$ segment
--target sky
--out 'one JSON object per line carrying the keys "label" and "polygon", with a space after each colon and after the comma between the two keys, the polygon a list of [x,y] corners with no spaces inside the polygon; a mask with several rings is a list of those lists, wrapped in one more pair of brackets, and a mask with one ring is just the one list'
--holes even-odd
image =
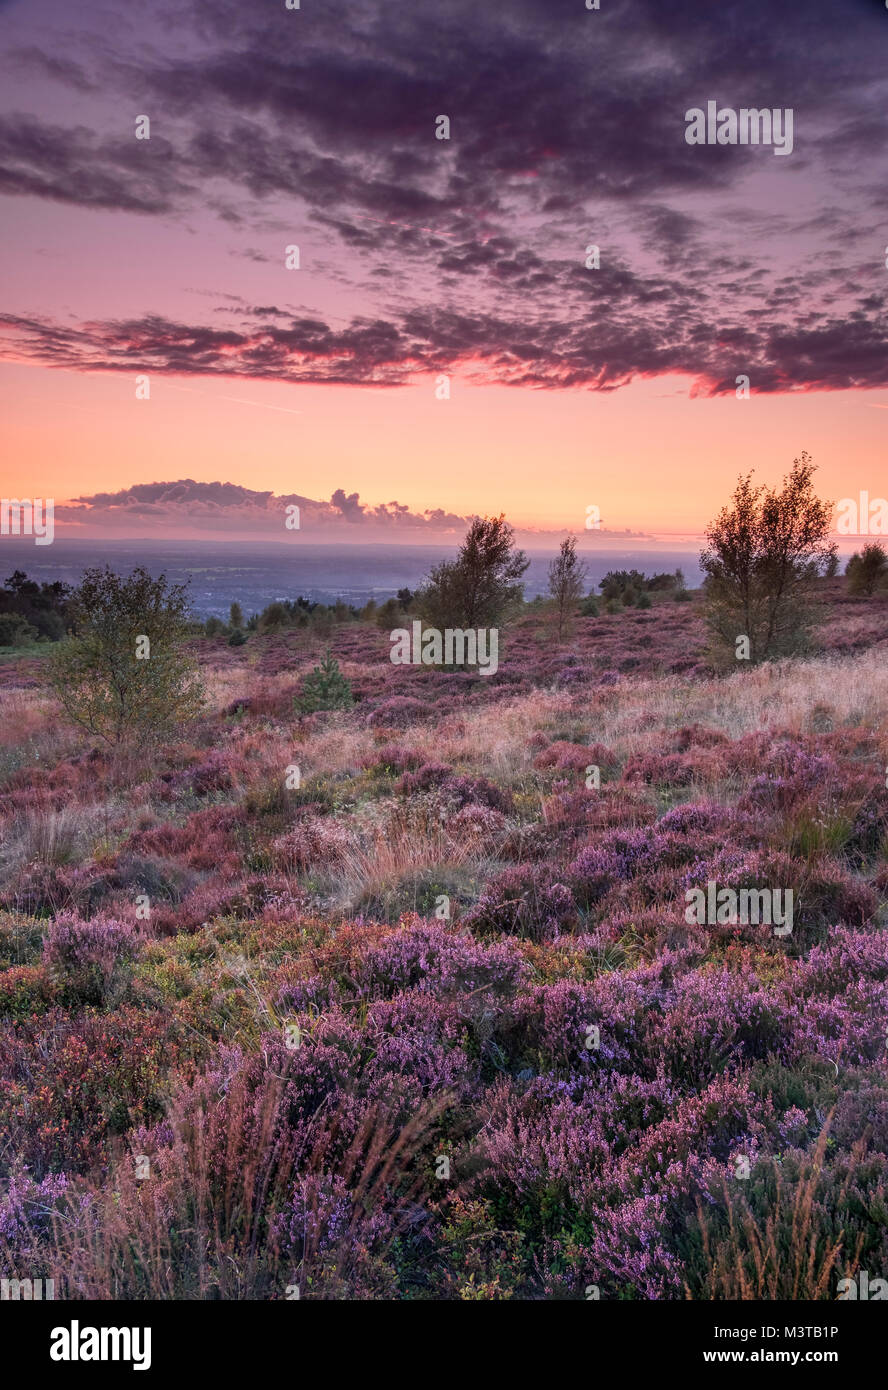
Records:
{"label": "sky", "polygon": [[[137,7],[91,0],[0,0],[0,417],[0,491],[4,497],[54,497],[60,535],[278,536],[289,501],[300,505],[302,535],[414,542],[459,534],[468,516],[503,512],[525,533],[581,532],[587,542],[696,536],[726,500],[741,472],[775,484],[804,449],[814,456],[821,496],[888,496],[888,8],[878,0],[751,0],[739,5],[631,0],[504,0],[487,7],[468,0],[300,0],[178,0]],[[755,109],[792,111],[792,146],[688,143],[688,111]]]}

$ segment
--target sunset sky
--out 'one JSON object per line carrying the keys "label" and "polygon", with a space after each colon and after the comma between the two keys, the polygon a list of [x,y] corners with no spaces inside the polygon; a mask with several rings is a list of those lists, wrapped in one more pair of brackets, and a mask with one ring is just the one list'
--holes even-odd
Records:
{"label": "sunset sky", "polygon": [[[304,0],[295,12],[279,0],[179,0],[147,6],[49,0],[0,0],[4,93],[0,110],[0,193],[3,242],[0,330],[1,495],[55,497],[60,534],[258,534],[279,523],[279,497],[315,499],[318,533],[364,526],[406,540],[455,529],[467,514],[504,511],[521,528],[582,530],[588,505],[600,507],[603,533],[696,534],[725,500],[741,470],[775,483],[804,448],[815,457],[819,492],[835,499],[888,489],[888,10],[880,0],[663,4],[661,0],[603,0],[597,12],[577,0],[386,0]],[[782,158],[770,146],[688,145],[685,112],[711,100],[721,108],[792,108],[795,148]],[[133,486],[180,481],[187,486],[132,494]],[[586,269],[586,247],[600,246],[600,268]],[[136,399],[138,375],[150,377],[150,400]],[[750,400],[735,397],[739,374],[750,377]],[[450,140],[436,139],[438,116],[450,117]],[[440,375],[450,377],[450,400],[435,397]],[[150,139],[135,138],[140,115],[150,117]],[[290,245],[299,245],[299,270],[284,265]]]}

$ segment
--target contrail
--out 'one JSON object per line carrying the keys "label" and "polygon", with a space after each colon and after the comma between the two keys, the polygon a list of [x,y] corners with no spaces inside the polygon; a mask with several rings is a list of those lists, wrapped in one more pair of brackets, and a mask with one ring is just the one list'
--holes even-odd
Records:
{"label": "contrail", "polygon": [[190,394],[196,394],[215,399],[220,399],[253,406],[260,408],[269,409],[299,415],[303,412],[289,408],[254,401],[242,398],[233,398],[226,395],[220,396],[215,396],[211,393],[198,391],[191,388],[186,388],[179,386],[175,386],[168,382],[164,382],[166,388],[180,391]]}

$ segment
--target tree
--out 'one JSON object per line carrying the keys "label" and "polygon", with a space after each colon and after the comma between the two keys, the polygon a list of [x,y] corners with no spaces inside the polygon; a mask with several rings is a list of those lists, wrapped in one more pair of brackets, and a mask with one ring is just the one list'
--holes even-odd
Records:
{"label": "tree", "polygon": [[853,594],[872,595],[876,588],[888,583],[888,556],[882,546],[876,542],[865,545],[860,554],[855,553],[849,560],[846,569],[849,591]]}
{"label": "tree", "polygon": [[202,706],[203,694],[197,667],[183,646],[189,617],[185,585],[169,584],[163,574],[156,580],[141,566],[124,578],[106,567],[87,569],[69,601],[74,633],[53,650],[48,665],[48,681],[70,720],[88,732],[115,746],[130,737],[147,740],[163,735],[197,714]]}
{"label": "tree", "polygon": [[263,610],[258,620],[258,631],[263,634],[277,632],[290,626],[290,615],[284,603],[280,601],[272,601]]}
{"label": "tree", "polygon": [[[65,636],[71,590],[70,586],[60,581],[40,583],[29,579],[23,571],[17,570],[6,581],[0,592],[0,616],[5,615],[20,619],[22,630],[31,629],[34,636],[56,641]],[[7,623],[4,629],[12,631],[14,623]]]}
{"label": "tree", "polygon": [[17,613],[0,613],[0,647],[14,647],[28,645],[36,641],[39,635],[38,631],[30,625],[24,617]]}
{"label": "tree", "polygon": [[231,628],[237,630],[243,628],[244,622],[243,611],[239,602],[235,601],[230,606],[230,611],[229,620]]}
{"label": "tree", "polygon": [[748,638],[750,662],[759,662],[805,649],[815,617],[813,598],[817,579],[837,550],[827,539],[830,531],[832,503],[819,500],[811,485],[816,466],[804,451],[778,489],[752,485],[751,474],[739,478],[731,502],[721,510],[706,532],[708,545],[699,558],[704,574],[705,614],[712,638],[714,657],[724,663],[735,656],[738,637]]}
{"label": "tree", "polygon": [[616,600],[629,606],[634,605],[638,594],[644,591],[647,586],[647,581],[643,573],[633,568],[632,570],[609,571],[600,582],[600,587],[603,598],[607,600]]}
{"label": "tree", "polygon": [[440,630],[496,627],[506,620],[523,598],[523,586],[519,581],[530,563],[524,553],[515,547],[513,529],[502,514],[498,517],[474,519],[455,560],[445,561],[433,568],[416,598],[416,606],[420,616],[427,624]]}
{"label": "tree", "polygon": [[311,713],[319,711],[351,708],[354,703],[351,684],[341,672],[338,663],[328,648],[322,663],[303,679],[301,696],[296,700],[297,709],[302,713]]}
{"label": "tree", "polygon": [[375,618],[377,626],[382,630],[389,631],[403,626],[407,616],[398,599],[389,597],[378,609]]}
{"label": "tree", "polygon": [[561,544],[558,556],[550,563],[548,573],[548,584],[549,592],[554,601],[558,622],[558,640],[561,641],[565,624],[572,618],[574,609],[582,596],[588,567],[576,554],[576,538],[570,535]]}

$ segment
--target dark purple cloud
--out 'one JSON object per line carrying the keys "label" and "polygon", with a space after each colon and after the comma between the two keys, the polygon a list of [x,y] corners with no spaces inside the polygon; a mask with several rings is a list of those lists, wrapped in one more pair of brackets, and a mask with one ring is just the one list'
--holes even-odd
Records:
{"label": "dark purple cloud", "polygon": [[[701,394],[733,390],[736,373],[747,373],[759,392],[888,385],[885,246],[887,11],[863,2],[755,0],[728,9],[705,1],[604,0],[601,11],[587,11],[580,0],[521,0],[485,8],[471,0],[417,0],[407,5],[331,0],[299,10],[219,0],[134,14],[122,35],[92,39],[90,3],[69,17],[84,37],[67,51],[31,44],[18,57],[44,81],[87,98],[102,91],[112,104],[114,131],[14,112],[0,120],[0,192],[173,219],[207,207],[250,234],[250,245],[232,252],[264,264],[281,256],[280,239],[266,229],[285,206],[329,240],[328,271],[373,308],[342,324],[274,305],[230,315],[230,328],[178,322],[147,311],[132,320],[63,325],[24,316],[5,319],[5,351],[65,369],[219,375],[385,387],[401,385],[417,373],[462,369],[507,385],[614,389],[640,375],[685,372]],[[791,157],[776,160],[772,149],[689,146],[684,139],[684,112],[711,99],[730,106],[793,108],[796,143]],[[120,127],[125,110],[152,113],[152,140],[139,143]],[[584,268],[584,247],[601,244],[601,269]],[[437,115],[452,119],[451,140],[434,140]]]}
{"label": "dark purple cloud", "polygon": [[0,314],[0,356],[76,371],[241,378],[284,382],[382,387],[403,386],[420,373],[466,371],[474,380],[540,388],[584,387],[612,391],[635,377],[675,372],[692,375],[698,395],[734,392],[738,373],[749,375],[757,392],[885,386],[888,382],[888,320],[884,294],[872,294],[846,317],[814,311],[807,300],[804,326],[786,315],[797,296],[787,292],[740,323],[714,323],[706,298],[698,301],[667,285],[660,295],[633,283],[589,305],[578,295],[569,322],[533,313],[530,305],[521,317],[459,312],[438,307],[409,309],[396,322],[355,320],[343,328],[312,318],[293,318],[269,305],[241,313],[238,328],[222,329],[168,320],[155,315],[138,320],[92,322],[70,327],[35,318]]}

